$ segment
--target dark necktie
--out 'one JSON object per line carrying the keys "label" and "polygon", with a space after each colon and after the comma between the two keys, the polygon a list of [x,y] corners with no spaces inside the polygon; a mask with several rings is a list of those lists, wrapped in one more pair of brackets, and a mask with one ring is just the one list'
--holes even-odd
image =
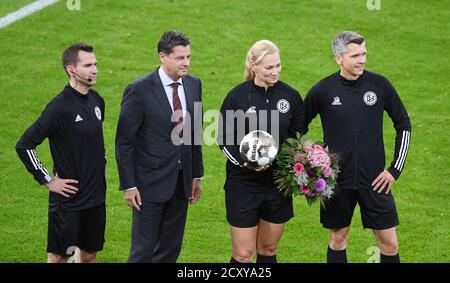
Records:
{"label": "dark necktie", "polygon": [[180,99],[178,95],[178,87],[181,83],[175,82],[170,84],[171,87],[172,85],[173,91],[173,110],[175,114],[178,132],[180,137],[184,136],[183,135],[183,128],[182,130],[183,124],[183,116],[182,105]]}

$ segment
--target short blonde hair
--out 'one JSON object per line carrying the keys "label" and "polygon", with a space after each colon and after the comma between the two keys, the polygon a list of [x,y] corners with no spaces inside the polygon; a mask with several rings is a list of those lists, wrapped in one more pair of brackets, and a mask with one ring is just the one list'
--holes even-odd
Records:
{"label": "short blonde hair", "polygon": [[253,80],[255,77],[255,73],[251,69],[251,63],[258,64],[263,60],[266,55],[270,55],[278,53],[279,55],[279,50],[277,46],[272,42],[268,40],[260,40],[253,44],[247,54],[246,58],[244,76],[244,80]]}

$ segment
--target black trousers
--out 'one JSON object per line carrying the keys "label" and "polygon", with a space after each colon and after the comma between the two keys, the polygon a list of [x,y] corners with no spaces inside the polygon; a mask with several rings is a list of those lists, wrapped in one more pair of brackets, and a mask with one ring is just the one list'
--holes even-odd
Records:
{"label": "black trousers", "polygon": [[149,200],[142,200],[141,211],[133,210],[131,248],[128,263],[172,263],[176,262],[181,250],[188,208],[188,202],[184,193],[182,171],[180,171],[175,191],[171,199],[163,203],[154,203]]}

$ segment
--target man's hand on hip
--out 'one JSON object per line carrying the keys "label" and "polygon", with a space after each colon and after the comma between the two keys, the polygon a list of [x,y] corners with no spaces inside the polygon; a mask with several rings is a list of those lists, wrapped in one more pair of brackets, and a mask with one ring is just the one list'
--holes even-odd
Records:
{"label": "man's hand on hip", "polygon": [[379,174],[372,183],[371,185],[373,186],[373,190],[378,191],[378,193],[381,193],[386,187],[385,194],[387,194],[390,192],[393,185],[395,181],[395,178],[391,175],[389,171],[385,170]]}
{"label": "man's hand on hip", "polygon": [[77,193],[78,189],[70,184],[78,184],[78,180],[68,179],[63,179],[59,178],[56,174],[56,176],[52,178],[50,182],[46,183],[45,185],[50,191],[64,196],[65,197],[69,198],[71,196],[68,194],[72,194],[72,195]]}

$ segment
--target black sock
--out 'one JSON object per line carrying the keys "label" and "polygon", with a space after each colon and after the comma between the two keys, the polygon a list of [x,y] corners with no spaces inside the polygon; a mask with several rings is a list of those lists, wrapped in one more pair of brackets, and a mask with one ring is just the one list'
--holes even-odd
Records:
{"label": "black sock", "polygon": [[257,255],[256,263],[277,263],[277,260],[276,255],[270,256],[265,256],[258,254]]}
{"label": "black sock", "polygon": [[232,256],[230,260],[230,263],[241,263],[239,262]]}
{"label": "black sock", "polygon": [[400,263],[400,258],[398,252],[396,255],[392,256],[385,255],[380,253],[380,263]]}
{"label": "black sock", "polygon": [[339,250],[335,250],[331,249],[328,245],[327,258],[327,263],[347,263],[347,260],[346,249],[338,251]]}

